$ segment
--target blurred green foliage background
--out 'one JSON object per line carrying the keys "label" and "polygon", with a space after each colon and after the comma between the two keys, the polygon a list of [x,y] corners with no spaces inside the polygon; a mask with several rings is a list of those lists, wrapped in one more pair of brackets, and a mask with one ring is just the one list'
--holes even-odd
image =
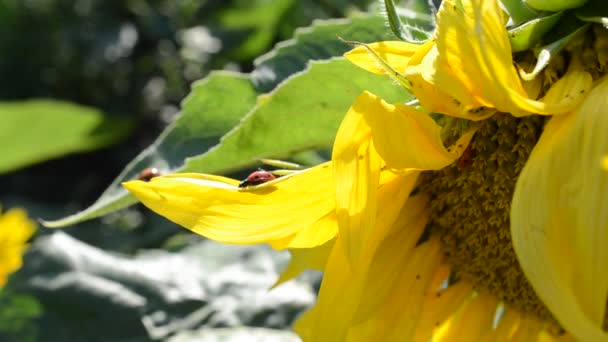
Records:
{"label": "blurred green foliage background", "polygon": [[[0,101],[48,98],[65,100],[98,109],[108,117],[122,119],[131,128],[129,134],[117,134],[116,139],[123,141],[115,147],[94,153],[68,156],[0,177],[2,196],[13,194],[56,204],[65,203],[78,208],[94,200],[130,159],[149,144],[178,111],[179,102],[188,94],[191,83],[206,76],[211,69],[251,71],[254,58],[269,50],[277,42],[291,37],[295,28],[308,25],[316,18],[343,17],[354,11],[366,9],[371,1],[320,0],[310,1],[280,0],[235,1],[213,0],[152,1],[54,0],[29,1],[3,0],[0,4],[0,75],[5,82],[0,83]],[[48,136],[38,136],[40,145],[54,136],[50,130]],[[52,175],[54,181],[48,182],[46,177]]]}
{"label": "blurred green foliage background", "polygon": [[[173,121],[192,83],[207,76],[210,71],[219,69],[251,72],[255,58],[270,50],[276,43],[291,38],[296,28],[310,25],[316,19],[347,17],[369,9],[375,0],[150,0],[0,0],[0,100],[0,204],[4,208],[25,207],[33,218],[60,218],[89,206],[133,158],[154,141],[164,127]],[[200,238],[137,206],[65,230],[74,237],[105,250],[132,254],[141,249],[153,248],[176,249]],[[37,341],[51,325],[62,324],[55,318],[44,318],[45,306],[33,296],[19,293],[18,279],[0,291],[0,341]],[[36,238],[50,234],[50,230],[40,229]]]}

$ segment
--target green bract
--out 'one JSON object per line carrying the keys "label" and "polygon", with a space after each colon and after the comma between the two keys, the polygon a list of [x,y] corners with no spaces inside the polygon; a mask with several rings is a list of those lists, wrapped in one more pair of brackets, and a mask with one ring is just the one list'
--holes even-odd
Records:
{"label": "green bract", "polygon": [[533,8],[537,10],[548,11],[559,11],[569,9],[577,8],[582,6],[589,0],[525,0],[526,4]]}

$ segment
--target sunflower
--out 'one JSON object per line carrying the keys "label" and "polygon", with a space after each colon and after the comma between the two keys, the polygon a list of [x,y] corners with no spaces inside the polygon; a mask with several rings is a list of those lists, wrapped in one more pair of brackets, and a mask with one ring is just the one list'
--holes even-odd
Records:
{"label": "sunflower", "polygon": [[31,237],[35,231],[35,225],[27,216],[24,210],[20,209],[12,209],[0,215],[0,288],[6,284],[8,276],[20,268],[22,264],[22,255],[27,246],[27,242]]}
{"label": "sunflower", "polygon": [[148,207],[175,222],[211,239],[229,243],[268,243],[277,249],[289,249],[293,259],[277,283],[288,280],[307,267],[325,271],[317,304],[297,321],[294,328],[304,341],[553,340],[608,341],[606,311],[608,288],[608,171],[608,78],[603,74],[608,57],[606,30],[600,26],[587,29],[583,38],[574,40],[536,77],[525,76],[535,59],[526,53],[513,53],[503,14],[497,1],[444,1],[437,15],[435,38],[423,44],[380,42],[356,47],[345,56],[368,71],[390,76],[416,96],[419,105],[390,104],[368,91],[360,95],[347,113],[336,135],[331,161],[254,187],[239,188],[236,180],[211,175],[180,174],[157,177],[148,182],[133,181],[123,184]]}

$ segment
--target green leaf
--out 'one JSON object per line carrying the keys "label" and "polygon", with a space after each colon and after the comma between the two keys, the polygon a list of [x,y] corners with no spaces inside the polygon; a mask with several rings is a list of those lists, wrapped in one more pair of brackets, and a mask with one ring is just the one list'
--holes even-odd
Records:
{"label": "green leaf", "polygon": [[183,100],[181,115],[169,126],[160,135],[155,142],[129,163],[121,173],[104,192],[97,201],[84,210],[73,215],[55,221],[42,221],[48,227],[63,227],[101,216],[128,206],[137,202],[120,184],[124,181],[136,178],[139,172],[145,168],[153,166],[158,168],[164,173],[174,172],[183,166],[184,161],[187,157],[204,153],[208,148],[216,144],[221,136],[238,123],[242,116],[246,114],[255,104],[256,93],[247,75],[231,72],[212,72],[209,77],[194,84],[191,94]]}
{"label": "green leaf", "polygon": [[18,293],[7,287],[0,290],[0,340],[38,341],[39,339],[36,319],[42,315],[43,309],[37,299],[32,296]]}
{"label": "green leaf", "polygon": [[[407,42],[420,44],[429,39],[432,34],[432,31],[424,31],[420,26],[415,24],[413,25],[408,22],[403,23],[397,12],[397,8],[392,0],[384,0],[383,14],[386,16],[386,20],[390,28],[395,36],[400,39]],[[423,17],[428,16],[428,14],[420,14],[419,17]]]}
{"label": "green leaf", "polygon": [[563,12],[559,12],[555,13],[552,13],[548,15],[530,20],[516,27],[509,29],[509,36],[513,52],[524,51],[533,47],[542,39],[544,35],[548,32],[555,26],[562,16]]}
{"label": "green leaf", "polygon": [[231,55],[235,58],[242,60],[250,59],[264,51],[271,43],[277,31],[277,27],[280,22],[281,17],[293,6],[295,0],[275,0],[273,1],[247,1],[242,3],[246,6],[238,6],[232,7],[221,13],[219,20],[222,26],[235,30],[240,30],[243,34],[243,40],[235,49],[231,50]]}
{"label": "green leaf", "polygon": [[131,122],[125,119],[108,117],[96,109],[67,102],[47,99],[35,99],[26,101],[0,102],[0,117],[2,121],[0,128],[0,174],[5,173],[43,161],[59,157],[70,153],[90,151],[104,147],[117,142],[126,137],[131,127]]}
{"label": "green leaf", "polygon": [[404,26],[401,21],[396,11],[395,5],[392,0],[384,0],[384,12],[387,18],[387,21],[394,35],[400,39],[406,41],[410,41],[412,38],[410,33],[404,30]]}
{"label": "green leaf", "polygon": [[588,0],[534,0],[524,0],[528,6],[536,10],[543,11],[547,11],[556,12],[564,10],[573,9],[578,8],[584,5]]}
{"label": "green leaf", "polygon": [[254,63],[256,68],[252,73],[252,80],[259,92],[266,92],[273,89],[282,81],[289,76],[306,68],[307,63],[311,60],[323,60],[342,55],[353,47],[339,40],[338,37],[348,40],[364,42],[370,42],[393,39],[391,33],[386,29],[384,18],[377,16],[365,16],[349,19],[340,19],[316,21],[310,27],[297,29],[293,39],[280,43],[270,52],[256,59]]}
{"label": "green leaf", "polygon": [[[182,124],[170,126],[147,152],[156,158],[154,165],[162,165],[164,158],[171,158],[176,165],[180,156],[190,155],[184,167],[167,168],[163,171],[182,172],[225,173],[254,164],[257,159],[265,157],[280,158],[296,152],[314,148],[331,148],[338,125],[349,107],[363,90],[369,90],[392,102],[405,102],[409,97],[402,88],[395,86],[386,78],[366,72],[342,58],[337,58],[329,61],[312,62],[308,69],[288,79],[270,94],[262,95],[257,99],[257,106],[253,106],[253,91],[250,87],[247,99],[240,99],[243,89],[235,91],[234,86],[209,89],[210,80],[198,86],[205,89],[196,89],[184,104],[184,111],[180,119],[191,127],[195,125],[203,131],[197,133],[193,130],[186,135],[174,132]],[[93,206],[84,211],[57,221],[43,222],[50,227],[62,227],[106,214],[136,202],[125,190],[116,187],[121,181],[134,178],[137,170],[153,164],[142,164],[139,156]],[[189,139],[197,139],[205,130],[198,122],[202,117],[217,118],[237,110],[227,111],[225,106],[237,106],[241,115],[246,106],[253,109],[242,119],[241,123],[223,137],[218,145],[203,153],[182,152],[177,155],[181,145],[192,145]],[[190,107],[194,100],[198,105],[194,110]],[[225,79],[215,81],[219,87]],[[157,153],[161,146],[164,153]],[[211,105],[208,99],[215,99]],[[134,164],[142,166],[134,169]],[[245,80],[241,87],[246,88]],[[218,92],[225,92],[222,97]]]}
{"label": "green leaf", "polygon": [[220,144],[202,156],[189,158],[183,172],[202,172],[209,173],[234,171],[252,164],[258,158],[272,157],[279,158],[288,156],[293,153],[313,148],[328,148],[332,146],[335,134],[343,116],[359,94],[364,90],[368,90],[381,96],[390,102],[405,102],[409,98],[402,88],[393,85],[387,78],[369,73],[355,66],[344,58],[336,58],[329,61],[320,61],[312,62],[309,69],[286,81],[270,94],[261,96],[255,109],[244,118],[240,125],[223,137]]}
{"label": "green leaf", "polygon": [[528,6],[524,0],[501,0],[501,2],[506,9],[508,14],[512,19],[514,24],[517,25],[524,22],[532,19],[538,16],[538,12]]}
{"label": "green leaf", "polygon": [[[211,74],[207,79],[195,84],[192,92],[184,102],[182,112],[176,122],[164,130],[155,143],[133,160],[113,182],[95,203],[79,213],[57,220],[42,222],[49,227],[63,227],[98,217],[136,203],[136,199],[128,194],[119,184],[124,181],[135,178],[140,171],[151,166],[159,167],[163,172],[177,172],[187,157],[200,155],[219,140],[219,137],[235,126],[239,119],[254,107],[256,93],[247,76],[218,72]],[[385,27],[383,18],[378,16],[364,16],[351,19],[316,21],[312,27],[297,30],[294,39],[278,44],[274,50],[256,60],[256,67],[251,76],[252,81],[259,92],[272,90],[282,81],[292,75],[305,69],[308,61],[312,59],[326,59],[340,55],[352,48],[337,38],[338,35],[362,41],[373,41],[386,39],[388,32]],[[207,130],[207,125],[213,127],[215,120],[218,120],[215,133]],[[201,141],[195,139],[208,136],[209,140]]]}

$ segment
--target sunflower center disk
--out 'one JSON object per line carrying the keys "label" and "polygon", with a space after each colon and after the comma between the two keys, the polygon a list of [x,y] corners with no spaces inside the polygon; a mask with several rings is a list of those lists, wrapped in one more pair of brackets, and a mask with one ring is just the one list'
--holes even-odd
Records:
{"label": "sunflower center disk", "polygon": [[502,300],[526,312],[534,313],[542,318],[550,319],[551,314],[537,297],[520,267],[512,246],[510,230],[510,208],[516,182],[518,177],[542,131],[545,119],[539,116],[532,116],[525,118],[516,118],[506,114],[497,114],[490,119],[483,121],[468,149],[457,162],[444,169],[423,174],[420,190],[431,195],[432,216],[427,228],[429,233],[441,236],[446,257],[452,268],[455,279],[466,279],[476,285],[478,289],[486,289]]}

